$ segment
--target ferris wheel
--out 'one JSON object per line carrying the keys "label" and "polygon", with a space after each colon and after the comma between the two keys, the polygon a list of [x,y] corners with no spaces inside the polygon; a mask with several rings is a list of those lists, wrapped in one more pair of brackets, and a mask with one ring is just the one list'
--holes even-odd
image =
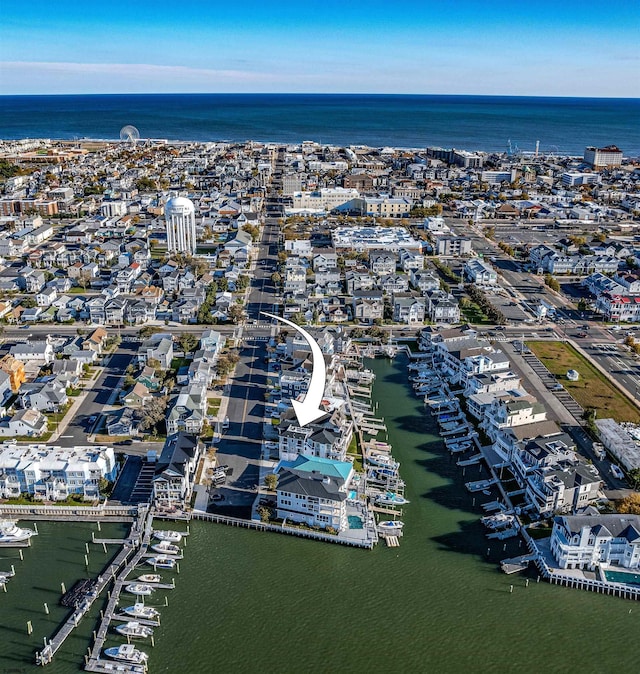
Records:
{"label": "ferris wheel", "polygon": [[135,126],[129,125],[125,125],[120,131],[120,141],[127,142],[133,145],[140,139],[140,134],[138,130]]}

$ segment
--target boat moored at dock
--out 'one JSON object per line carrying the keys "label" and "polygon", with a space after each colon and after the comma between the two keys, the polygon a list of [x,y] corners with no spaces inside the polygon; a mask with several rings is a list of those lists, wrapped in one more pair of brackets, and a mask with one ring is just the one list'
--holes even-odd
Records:
{"label": "boat moored at dock", "polygon": [[166,541],[162,541],[159,543],[151,546],[151,549],[155,552],[165,555],[178,555],[182,553],[180,547]]}
{"label": "boat moored at dock", "polygon": [[182,532],[171,530],[156,530],[152,533],[156,539],[160,541],[165,541],[171,543],[179,543],[184,536],[188,535],[187,532]]}
{"label": "boat moored at dock", "polygon": [[399,532],[403,530],[404,524],[402,521],[394,520],[390,520],[388,521],[383,521],[378,523],[378,530],[385,533],[397,534]]}
{"label": "boat moored at dock", "polygon": [[151,557],[146,560],[148,564],[154,567],[165,569],[173,569],[176,565],[176,559],[169,557],[158,555],[160,556]]}
{"label": "boat moored at dock", "polygon": [[144,574],[137,578],[138,582],[147,584],[150,583],[160,583],[162,579],[161,574]]}
{"label": "boat moored at dock", "polygon": [[20,543],[28,541],[33,536],[37,535],[37,532],[31,529],[18,527],[14,521],[8,520],[0,520],[0,544]]}
{"label": "boat moored at dock", "polygon": [[400,506],[409,504],[409,500],[408,500],[403,496],[394,492],[389,491],[384,494],[378,495],[375,499],[375,503],[378,505],[396,506]]}
{"label": "boat moored at dock", "polygon": [[124,614],[135,618],[153,620],[159,616],[159,611],[152,607],[147,606],[141,602],[137,602],[133,605],[123,609]]}
{"label": "boat moored at dock", "polygon": [[131,638],[147,638],[153,636],[153,628],[143,625],[136,621],[130,621],[116,626],[115,631],[124,636]]}
{"label": "boat moored at dock", "polygon": [[153,593],[154,588],[149,585],[142,583],[131,583],[125,586],[125,590],[126,592],[140,596],[149,596]]}
{"label": "boat moored at dock", "polygon": [[123,644],[119,646],[105,649],[104,653],[109,657],[116,660],[129,663],[140,664],[147,664],[148,656],[145,652],[140,651],[130,644]]}

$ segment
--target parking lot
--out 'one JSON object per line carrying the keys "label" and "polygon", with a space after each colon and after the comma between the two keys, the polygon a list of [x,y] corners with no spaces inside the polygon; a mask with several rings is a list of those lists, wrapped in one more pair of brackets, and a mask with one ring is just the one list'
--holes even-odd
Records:
{"label": "parking lot", "polygon": [[556,397],[571,414],[578,420],[582,419],[584,410],[562,386],[556,378],[534,354],[529,351],[528,353],[523,353],[522,357],[538,376],[542,382]]}

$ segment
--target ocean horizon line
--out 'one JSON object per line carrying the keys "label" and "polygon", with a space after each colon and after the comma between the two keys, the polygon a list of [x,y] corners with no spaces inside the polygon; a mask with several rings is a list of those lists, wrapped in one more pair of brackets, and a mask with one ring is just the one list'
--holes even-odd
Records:
{"label": "ocean horizon line", "polygon": [[576,100],[627,101],[640,101],[640,97],[634,96],[590,96],[531,94],[478,94],[456,93],[402,93],[380,92],[236,92],[195,92],[91,92],[83,93],[79,92],[57,93],[0,93],[0,98],[66,97],[134,96],[236,96],[240,97],[249,96],[279,96],[302,97],[306,96],[321,97],[373,97],[396,98],[453,98],[532,99]]}

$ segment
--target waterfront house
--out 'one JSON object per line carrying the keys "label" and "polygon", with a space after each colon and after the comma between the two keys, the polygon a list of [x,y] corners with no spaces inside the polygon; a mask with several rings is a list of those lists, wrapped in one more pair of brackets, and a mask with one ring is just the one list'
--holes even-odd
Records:
{"label": "waterfront house", "polygon": [[291,522],[302,523],[308,526],[334,529],[339,532],[348,527],[346,507],[347,491],[354,473],[352,463],[315,457],[311,458],[301,456],[292,461],[280,461],[275,471],[278,477],[277,489],[277,504],[276,517]]}
{"label": "waterfront house", "polygon": [[586,569],[593,570],[599,567],[620,567],[631,570],[640,569],[640,515],[619,514],[604,515],[595,513],[589,514],[555,517],[550,544],[551,552],[562,569]]}
{"label": "waterfront house", "polygon": [[160,457],[156,465],[152,483],[153,487],[152,497],[154,506],[161,510],[184,510],[189,504],[192,494],[196,468],[203,450],[203,446],[195,435],[181,432],[168,435]]}

